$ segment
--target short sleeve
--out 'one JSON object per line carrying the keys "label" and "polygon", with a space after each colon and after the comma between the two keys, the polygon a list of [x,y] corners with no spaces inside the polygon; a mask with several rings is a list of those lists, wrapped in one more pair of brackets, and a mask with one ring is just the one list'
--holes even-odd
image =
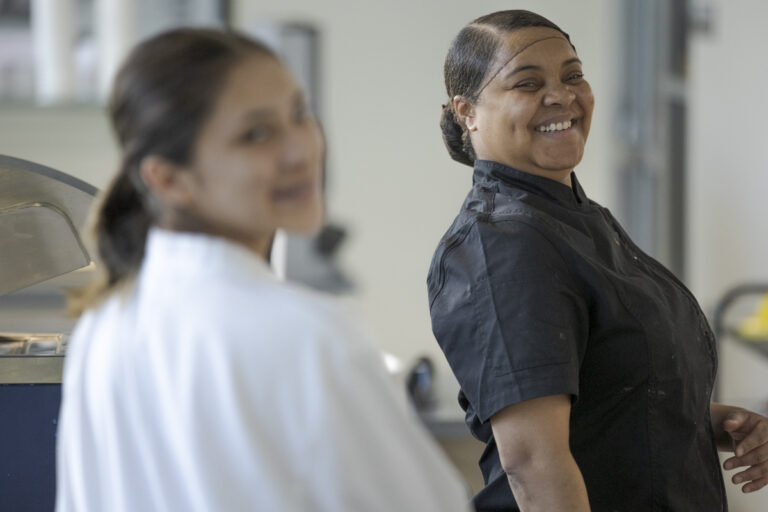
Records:
{"label": "short sleeve", "polygon": [[520,220],[476,222],[461,242],[443,251],[436,278],[440,281],[430,305],[433,331],[467,398],[481,421],[485,422],[495,413],[510,405],[535,398],[559,394],[578,396],[579,366],[588,335],[588,307],[568,265],[554,242],[536,226]]}

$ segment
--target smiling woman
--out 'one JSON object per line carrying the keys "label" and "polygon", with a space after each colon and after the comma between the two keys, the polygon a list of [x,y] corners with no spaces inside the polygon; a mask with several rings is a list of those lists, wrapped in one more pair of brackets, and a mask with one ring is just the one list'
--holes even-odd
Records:
{"label": "smiling woman", "polygon": [[450,157],[474,168],[473,185],[459,214],[437,247],[428,277],[432,329],[461,386],[459,400],[473,434],[487,445],[480,462],[486,486],[473,499],[478,512],[502,510],[584,511],[589,510],[677,510],[722,511],[727,509],[717,450],[736,452],[725,464],[726,469],[744,468],[735,477],[748,493],[768,485],[768,417],[710,401],[717,363],[713,334],[695,298],[673,274],[640,250],[630,239],[609,211],[587,198],[573,171],[582,160],[595,101],[570,37],[549,20],[528,11],[500,11],[477,19],[460,31],[449,49],[444,70],[449,101],[443,106],[441,126]]}
{"label": "smiling woman", "polygon": [[459,122],[467,127],[477,159],[497,161],[530,173],[556,179],[569,184],[571,170],[580,162],[589,131],[594,101],[591,89],[583,75],[581,63],[566,38],[553,29],[540,27],[510,33],[504,37],[504,43],[496,57],[505,61],[483,89],[474,104],[457,94],[452,100]]}
{"label": "smiling woman", "polygon": [[277,280],[266,263],[275,229],[313,233],[322,223],[323,206],[320,185],[324,144],[319,128],[293,76],[267,47],[240,34],[185,28],[161,34],[139,45],[120,69],[110,102],[110,113],[121,150],[122,165],[96,211],[97,247],[105,278],[85,295],[85,310],[71,338],[65,364],[57,446],[57,510],[82,512],[110,510],[293,511],[466,511],[466,498],[461,481],[408,409],[403,391],[395,388],[378,355],[352,320],[331,299]]}
{"label": "smiling woman", "polygon": [[180,165],[160,156],[152,156],[143,161],[140,169],[141,177],[166,206],[159,214],[157,225],[164,228],[191,230],[221,235],[252,248],[266,260],[274,230],[280,228],[295,232],[313,232],[320,228],[323,218],[320,183],[323,143],[318,126],[306,106],[303,93],[287,69],[272,56],[254,55],[246,59],[231,72],[228,83],[213,106],[213,113],[200,131],[188,165]]}
{"label": "smiling woman", "polygon": [[[582,65],[567,35],[554,26],[531,26],[526,29],[496,34],[486,28],[478,30],[476,37],[492,37],[498,39],[496,50],[480,86],[476,88],[469,84],[447,79],[448,93],[451,99],[448,109],[450,118],[461,129],[466,149],[470,149],[476,159],[496,161],[529,173],[552,178],[570,185],[570,171],[580,162],[589,131],[594,101],[591,89],[583,74]],[[446,65],[446,76],[453,76],[463,64],[460,58],[451,59],[450,53]],[[476,22],[477,27],[486,27],[481,19]]]}

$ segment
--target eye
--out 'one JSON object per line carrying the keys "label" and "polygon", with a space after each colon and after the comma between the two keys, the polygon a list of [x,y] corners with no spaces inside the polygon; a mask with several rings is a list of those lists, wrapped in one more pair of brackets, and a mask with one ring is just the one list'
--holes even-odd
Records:
{"label": "eye", "polygon": [[538,88],[538,82],[534,80],[525,80],[515,84],[514,89],[530,90],[534,90]]}
{"label": "eye", "polygon": [[573,83],[577,83],[581,81],[584,77],[584,76],[583,72],[579,71],[575,71],[567,75],[566,81],[569,82]]}
{"label": "eye", "polygon": [[243,135],[242,140],[247,143],[262,143],[270,140],[273,135],[275,130],[272,127],[265,125],[249,128]]}

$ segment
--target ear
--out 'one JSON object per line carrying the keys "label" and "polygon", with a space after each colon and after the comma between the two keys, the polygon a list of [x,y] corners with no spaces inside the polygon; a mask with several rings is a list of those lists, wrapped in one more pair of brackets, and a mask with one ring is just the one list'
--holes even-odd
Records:
{"label": "ear", "polygon": [[468,131],[477,131],[477,125],[474,104],[464,97],[460,95],[453,96],[453,105],[457,120],[466,127]]}
{"label": "ear", "polygon": [[141,162],[139,171],[142,179],[155,197],[163,204],[176,209],[184,209],[194,201],[194,178],[191,173],[180,166],[162,157],[151,155],[144,158]]}

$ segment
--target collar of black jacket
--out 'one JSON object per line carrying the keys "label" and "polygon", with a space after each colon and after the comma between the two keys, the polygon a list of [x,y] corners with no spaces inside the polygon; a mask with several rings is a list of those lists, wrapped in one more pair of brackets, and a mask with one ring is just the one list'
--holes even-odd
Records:
{"label": "collar of black jacket", "polygon": [[486,160],[475,160],[473,182],[495,187],[511,187],[525,190],[533,194],[548,198],[556,202],[572,208],[583,209],[589,207],[589,201],[577,179],[575,172],[571,173],[572,186],[570,187],[560,182],[547,178],[522,171],[497,162]]}

